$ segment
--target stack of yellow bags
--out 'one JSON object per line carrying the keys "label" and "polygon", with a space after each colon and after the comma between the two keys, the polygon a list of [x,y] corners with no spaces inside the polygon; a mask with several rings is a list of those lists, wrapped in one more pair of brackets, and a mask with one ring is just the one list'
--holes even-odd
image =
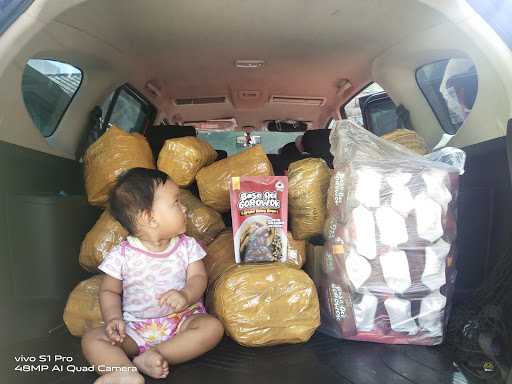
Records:
{"label": "stack of yellow bags", "polygon": [[[275,263],[252,265],[235,265],[232,229],[225,227],[221,214],[230,210],[228,182],[232,176],[273,176],[272,166],[260,145],[216,162],[217,154],[209,144],[194,137],[167,140],[157,160],[158,168],[168,174],[181,188],[180,199],[187,209],[187,235],[192,236],[207,248],[207,256],[204,260],[209,276],[209,285],[206,301],[210,310],[223,322],[228,335],[241,344],[248,346],[257,346],[303,342],[308,340],[320,323],[318,298],[313,282],[301,269],[306,261],[306,243],[303,239],[322,230],[317,228],[325,209],[317,205],[324,204],[323,181],[325,171],[323,160],[313,159],[292,167],[291,210],[292,219],[296,224],[288,235],[288,260],[285,264]],[[133,167],[155,168],[148,142],[140,135],[127,133],[116,127],[112,127],[87,150],[85,157],[85,182],[90,204],[107,207],[109,193],[121,173]],[[65,324],[73,335],[81,336],[89,329],[102,324],[98,294],[103,275],[99,274],[81,283],[71,292],[64,313]],[[91,272],[99,272],[97,268],[107,254],[126,237],[127,232],[109,213],[107,208],[84,239],[79,256],[80,266]],[[200,199],[184,188],[190,185],[197,181]],[[300,224],[301,218],[305,218],[304,224]]]}

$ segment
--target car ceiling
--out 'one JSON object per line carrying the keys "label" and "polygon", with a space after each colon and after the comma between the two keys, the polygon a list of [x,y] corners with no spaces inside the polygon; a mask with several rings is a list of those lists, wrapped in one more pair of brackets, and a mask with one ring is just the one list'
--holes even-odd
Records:
{"label": "car ceiling", "polygon": [[[337,85],[341,79],[349,79],[355,89],[369,81],[371,64],[374,58],[410,35],[444,22],[442,16],[423,4],[409,0],[326,0],[319,2],[300,0],[271,0],[251,1],[247,0],[185,1],[153,0],[149,1],[131,0],[90,0],[73,7],[56,18],[55,22],[100,40],[138,64],[130,80],[141,88],[148,80],[161,89],[163,97],[155,103],[169,114],[180,113],[186,121],[235,116],[240,124],[256,125],[266,119],[293,119],[314,121],[332,112],[341,100]],[[271,95],[318,96],[327,98],[324,107],[280,105],[268,104],[268,99]],[[177,107],[172,102],[172,98],[215,96],[226,95],[233,103],[218,105],[185,106]],[[257,59],[266,61],[263,68],[252,70],[235,68],[234,63],[238,59]],[[245,102],[236,98],[239,90],[259,90],[262,98],[253,102]]]}

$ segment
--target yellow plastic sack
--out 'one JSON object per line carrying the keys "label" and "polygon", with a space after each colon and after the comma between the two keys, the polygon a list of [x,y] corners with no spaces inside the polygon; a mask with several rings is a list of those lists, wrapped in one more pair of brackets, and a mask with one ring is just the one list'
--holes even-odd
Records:
{"label": "yellow plastic sack", "polygon": [[79,256],[79,262],[82,267],[88,271],[93,272],[100,272],[97,268],[109,252],[123,240],[129,233],[122,227],[120,223],[113,218],[108,211],[104,211],[96,223],[86,236],[82,243]]}
{"label": "yellow plastic sack", "polygon": [[213,209],[207,206],[199,199],[188,190],[180,189],[180,201],[187,209],[187,226],[186,233],[197,240],[201,241],[206,245],[210,244],[215,239],[219,233],[225,229],[225,225],[220,214]]}
{"label": "yellow plastic sack", "polygon": [[207,272],[209,284],[213,284],[222,274],[230,268],[236,265],[235,260],[233,236],[231,227],[219,234],[215,240],[207,247],[207,255],[203,260]]}
{"label": "yellow plastic sack", "polygon": [[63,319],[66,326],[72,335],[80,337],[84,335],[86,331],[104,325],[100,309],[99,296],[99,291],[104,275],[96,275],[78,284],[69,295],[67,303],[64,310]]}
{"label": "yellow plastic sack", "polygon": [[307,158],[290,164],[288,174],[288,178],[289,194],[288,198],[291,230],[295,239],[302,240],[318,234],[322,234],[326,215],[326,198],[329,185],[331,172],[324,160],[317,158]]}
{"label": "yellow plastic sack", "polygon": [[426,155],[427,151],[425,140],[414,131],[406,129],[397,129],[393,131],[385,134],[382,136],[382,138],[404,146],[410,150],[420,155]]}
{"label": "yellow plastic sack", "polygon": [[230,206],[228,183],[233,176],[273,176],[273,170],[271,164],[263,150],[260,144],[256,146],[232,156],[221,160],[201,169],[197,174],[196,179],[201,199],[205,204],[220,212],[229,212]]}
{"label": "yellow plastic sack", "polygon": [[225,272],[216,282],[211,292],[212,298],[212,310],[224,325],[227,334],[241,345],[252,347],[267,346],[289,343],[299,343],[308,341],[320,323],[319,304],[316,290],[312,281],[304,272],[278,263],[254,264],[238,265]]}
{"label": "yellow plastic sack", "polygon": [[85,154],[84,160],[85,172],[85,186],[89,203],[98,206],[107,206],[108,195],[117,178],[122,172],[135,167],[149,168],[153,169],[154,165],[152,153],[149,145],[144,137],[139,134],[128,134],[116,126],[112,126],[108,131],[89,147]]}
{"label": "yellow plastic sack", "polygon": [[306,250],[306,261],[304,266],[304,270],[313,281],[318,290],[320,285],[322,270],[322,264],[323,258],[324,246],[315,245],[307,241]]}
{"label": "yellow plastic sack", "polygon": [[[229,229],[222,232],[217,237],[207,248],[207,255],[204,259],[205,266],[209,279],[210,286],[214,282],[226,271],[235,265],[235,260],[233,236],[231,227]],[[286,265],[300,270],[306,261],[306,242],[302,240],[295,240],[289,231],[287,235],[288,241],[288,259]]]}
{"label": "yellow plastic sack", "polygon": [[306,261],[306,242],[303,240],[295,240],[293,237],[291,232],[288,232],[287,236],[288,240],[288,249],[286,265],[299,269],[302,268]]}
{"label": "yellow plastic sack", "polygon": [[198,171],[205,166],[210,164],[215,161],[217,157],[217,153],[209,143],[195,137],[181,137],[183,138],[170,139],[166,141],[159,155],[157,165],[159,169],[166,173],[181,187],[185,187],[191,184],[194,180]]}

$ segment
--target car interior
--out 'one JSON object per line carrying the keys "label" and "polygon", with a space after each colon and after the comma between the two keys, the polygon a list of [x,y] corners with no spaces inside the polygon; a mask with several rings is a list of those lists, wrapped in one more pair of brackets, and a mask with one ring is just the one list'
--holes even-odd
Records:
{"label": "car interior", "polygon": [[[348,119],[380,137],[401,127],[417,132],[429,153],[444,147],[457,147],[466,153],[465,172],[460,178],[457,208],[457,279],[445,340],[440,346],[392,345],[342,340],[317,332],[307,343],[257,348],[242,347],[226,336],[215,349],[195,360],[176,366],[165,380],[147,379],[148,383],[166,382],[257,383],[512,383],[512,256],[511,252],[512,204],[512,32],[509,25],[512,3],[507,0],[325,0],[320,2],[255,0],[182,1],[172,0],[13,0],[0,2],[0,236],[2,317],[0,359],[3,383],[92,383],[98,376],[93,372],[45,372],[15,369],[23,356],[68,355],[76,366],[87,365],[80,348],[80,339],[69,334],[61,318],[69,293],[79,282],[94,275],[80,268],[78,256],[83,238],[102,212],[88,203],[84,185],[84,153],[113,125],[146,136],[155,160],[167,139],[192,136],[209,142],[221,160],[260,143],[278,176],[287,174],[289,164],[308,157],[321,158],[333,169],[329,137],[337,122]],[[222,217],[229,227],[232,217]]]}

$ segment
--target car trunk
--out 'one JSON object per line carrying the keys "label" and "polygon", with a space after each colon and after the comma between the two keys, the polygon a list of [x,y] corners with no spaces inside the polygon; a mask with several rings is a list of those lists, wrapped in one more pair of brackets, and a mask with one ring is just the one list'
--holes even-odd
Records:
{"label": "car trunk", "polygon": [[[80,352],[80,339],[69,335],[62,321],[63,307],[68,294],[77,283],[89,276],[77,263],[81,240],[99,216],[99,211],[86,203],[81,164],[3,142],[0,151],[1,184],[0,244],[3,263],[1,285],[3,319],[1,357],[5,383],[90,383],[98,376],[92,372],[78,372],[88,366]],[[324,383],[437,383],[466,382],[454,361],[453,348],[446,344],[434,347],[390,345],[340,340],[317,333],[305,344],[257,348],[241,347],[227,337],[213,350],[198,359],[175,367],[168,379],[148,382],[168,382],[195,383],[206,379],[210,382],[231,382],[308,383],[316,381]],[[465,148],[467,155],[466,172],[461,179],[458,206],[458,267],[457,290],[451,316],[462,324],[465,320],[459,313],[473,301],[476,288],[490,282],[493,267],[502,263],[510,241],[509,231],[512,200],[505,137]],[[62,371],[24,372],[18,370],[44,369],[44,364],[62,366]],[[510,281],[510,275],[492,283],[496,289]],[[40,356],[51,358],[51,363],[41,363]],[[54,361],[60,356],[68,357],[67,361]]]}

